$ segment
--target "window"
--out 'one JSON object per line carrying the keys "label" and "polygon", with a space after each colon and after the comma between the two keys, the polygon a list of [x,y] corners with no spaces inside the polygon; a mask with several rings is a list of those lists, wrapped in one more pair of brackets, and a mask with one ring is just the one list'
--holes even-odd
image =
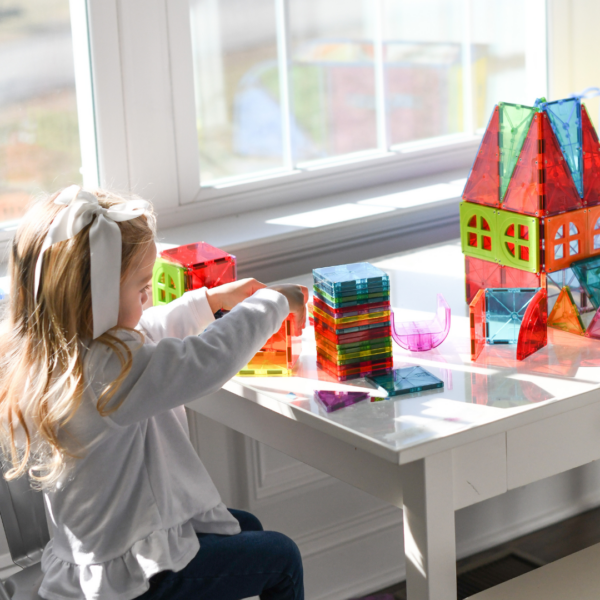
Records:
{"label": "window", "polygon": [[494,103],[501,101],[532,105],[535,98],[546,94],[545,5],[541,0],[224,0],[191,0],[190,15],[201,186],[214,187],[251,178],[269,178],[287,171],[307,171],[325,165],[395,154],[418,147],[432,147],[466,139],[485,127]]}
{"label": "window", "polygon": [[5,0],[0,2],[0,223],[4,229],[10,229],[22,215],[32,195],[45,191],[52,191],[72,183],[81,183],[81,161],[70,19],[69,0]]}

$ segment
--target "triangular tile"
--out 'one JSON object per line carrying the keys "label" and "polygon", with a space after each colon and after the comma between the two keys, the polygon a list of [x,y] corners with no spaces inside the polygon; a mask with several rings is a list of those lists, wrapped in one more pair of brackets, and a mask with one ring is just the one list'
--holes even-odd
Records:
{"label": "triangular tile", "polygon": [[499,103],[499,138],[500,160],[500,201],[502,202],[505,195],[511,178],[530,126],[533,117],[537,112],[537,108],[513,104]]}
{"label": "triangular tile", "polygon": [[543,208],[541,195],[542,195],[538,172],[539,142],[541,136],[540,115],[536,114],[532,120],[528,132],[502,204],[501,209],[537,216]]}
{"label": "triangular tile", "polygon": [[547,345],[547,294],[545,289],[539,290],[531,301],[525,313],[519,333],[517,347],[517,360],[522,360]]}
{"label": "triangular tile", "polygon": [[600,339],[600,308],[595,314],[590,324],[586,330],[585,335],[591,338]]}
{"label": "triangular tile", "polygon": [[581,102],[579,98],[569,98],[543,104],[543,108],[547,114],[563,155],[566,160],[579,195],[583,198],[583,179],[581,109]]}
{"label": "triangular tile", "polygon": [[593,256],[588,258],[572,263],[571,267],[577,278],[595,309],[600,308],[600,256]]}
{"label": "triangular tile", "polygon": [[574,303],[568,286],[564,286],[561,291],[558,298],[548,319],[547,325],[550,327],[579,335],[584,335],[584,327],[576,307]]}
{"label": "triangular tile", "polygon": [[463,193],[463,199],[473,202],[498,207],[499,203],[499,148],[498,143],[499,121],[499,109],[496,105],[480,146],[468,180]]}
{"label": "triangular tile", "polygon": [[600,145],[597,134],[591,122],[585,106],[582,106],[581,114],[582,124],[583,169],[584,204],[588,206],[594,206],[600,204]]}
{"label": "triangular tile", "polygon": [[546,215],[552,215],[571,210],[582,208],[583,204],[573,180],[569,167],[563,155],[546,113],[541,113],[541,122],[544,156],[545,177],[543,206]]}

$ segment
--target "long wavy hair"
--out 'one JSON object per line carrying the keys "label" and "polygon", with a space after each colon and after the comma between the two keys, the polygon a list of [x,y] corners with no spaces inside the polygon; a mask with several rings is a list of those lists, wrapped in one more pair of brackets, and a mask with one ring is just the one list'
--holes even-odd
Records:
{"label": "long wavy hair", "polygon": [[[53,245],[45,252],[38,296],[34,295],[34,279],[37,259],[51,223],[64,206],[53,204],[58,194],[36,200],[24,217],[13,240],[9,262],[11,285],[9,303],[0,323],[0,439],[5,461],[4,475],[6,479],[15,479],[27,473],[34,487],[45,488],[55,484],[65,469],[68,461],[78,457],[77,444],[67,444],[60,431],[72,418],[80,406],[84,387],[83,364],[84,355],[93,337],[93,326],[90,275],[89,225],[73,238]],[[155,237],[155,219],[152,213],[118,223],[122,237],[121,279],[134,267]],[[116,410],[119,406],[106,406],[130,371],[132,362],[132,350],[110,330],[97,339],[115,352],[121,363],[121,374],[105,388],[99,399],[97,410],[104,416]],[[100,205],[105,208],[123,202],[124,198],[103,190],[96,190]]]}

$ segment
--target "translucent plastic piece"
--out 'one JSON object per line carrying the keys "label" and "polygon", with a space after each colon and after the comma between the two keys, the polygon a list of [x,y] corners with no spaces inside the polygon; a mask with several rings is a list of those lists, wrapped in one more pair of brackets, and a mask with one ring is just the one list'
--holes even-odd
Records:
{"label": "translucent plastic piece", "polygon": [[262,348],[238,374],[240,376],[286,376],[290,375],[302,351],[302,337],[295,326],[293,316],[285,319],[277,333],[270,337]]}
{"label": "translucent plastic piece", "polygon": [[517,344],[519,331],[525,313],[529,304],[540,288],[497,288],[485,290],[486,302],[486,344]]}
{"label": "translucent plastic piece", "polygon": [[317,354],[325,358],[337,366],[352,365],[358,366],[357,365],[366,361],[378,361],[392,357],[392,348],[381,348],[373,351],[359,352],[342,355],[329,353],[322,345],[317,345]]}
{"label": "translucent plastic piece", "polygon": [[600,145],[597,134],[592,124],[584,104],[581,108],[582,132],[583,164],[583,173],[584,205],[591,206],[595,206],[600,204]]}
{"label": "translucent plastic piece", "polygon": [[153,306],[159,306],[164,305],[182,296],[186,290],[185,281],[185,268],[159,257],[156,261],[153,268],[152,283]]}
{"label": "translucent plastic piece", "polygon": [[369,341],[384,338],[391,338],[391,326],[386,326],[373,328],[369,328],[356,332],[345,332],[342,334],[336,334],[327,327],[323,327],[320,322],[315,322],[315,337],[321,336],[336,344],[345,344]]}
{"label": "translucent plastic piece", "polygon": [[544,157],[544,165],[543,206],[545,215],[553,215],[563,212],[583,208],[583,203],[574,182],[569,168],[564,158],[558,142],[550,124],[546,113],[541,113],[541,121]]}
{"label": "translucent plastic piece", "polygon": [[569,168],[580,197],[584,197],[583,183],[582,138],[581,103],[579,98],[570,98],[542,104],[543,108],[548,115],[551,124]]}
{"label": "translucent plastic piece", "polygon": [[387,317],[363,324],[345,324],[339,325],[331,324],[315,317],[314,318],[316,331],[327,330],[336,335],[348,334],[390,327],[391,321],[389,317]]}
{"label": "translucent plastic piece", "polygon": [[350,324],[368,324],[383,319],[390,320],[391,311],[389,310],[343,317],[333,317],[329,314],[318,307],[314,307],[314,316],[326,323],[331,325],[348,326],[353,326]]}
{"label": "translucent plastic piece", "polygon": [[532,273],[511,267],[503,266],[498,264],[468,256],[465,256],[465,268],[466,300],[469,305],[479,290],[487,288],[515,288],[544,287],[543,279],[545,275],[538,273]]}
{"label": "translucent plastic piece", "polygon": [[588,228],[587,209],[579,209],[544,219],[545,258],[545,269],[547,273],[568,268],[572,262],[580,260],[586,255],[587,243],[586,237]]}
{"label": "translucent plastic piece", "polygon": [[329,413],[365,400],[369,398],[369,392],[364,392],[317,390],[315,392],[315,398],[323,407]]}
{"label": "translucent plastic piece", "polygon": [[535,114],[532,120],[528,132],[501,205],[503,209],[536,216],[543,214],[543,192],[542,188],[544,163],[540,153],[541,147],[541,123],[540,114]]}
{"label": "translucent plastic piece", "polygon": [[585,336],[596,339],[600,339],[600,309],[594,315],[593,319],[588,327],[585,332]]}
{"label": "translucent plastic piece", "polygon": [[371,376],[367,378],[384,389],[385,389],[390,397],[423,391],[433,389],[443,388],[444,382],[419,366],[414,366],[398,369],[394,369],[390,374],[379,376]]}
{"label": "translucent plastic piece", "polygon": [[389,291],[372,295],[370,294],[349,297],[335,298],[321,291],[317,286],[313,286],[314,295],[333,308],[340,308],[385,302],[389,303],[390,296]]}
{"label": "translucent plastic piece", "polygon": [[600,206],[594,206],[587,208],[587,230],[586,239],[587,243],[586,254],[589,257],[597,255],[600,255]]}
{"label": "translucent plastic piece", "polygon": [[586,314],[596,312],[585,290],[579,281],[576,275],[571,268],[561,270],[546,274],[546,286],[548,298],[548,311],[551,312],[559,296],[562,291],[563,287],[568,286],[573,301],[581,317]]}
{"label": "translucent plastic piece", "polygon": [[532,120],[534,115],[538,110],[534,108],[520,105],[501,103],[499,105],[499,137],[500,159],[500,201],[502,201],[507,189]]}
{"label": "translucent plastic piece", "polygon": [[204,287],[210,288],[237,280],[236,279],[236,257],[205,242],[185,245],[163,251],[160,256],[165,259],[183,266],[186,270],[186,290],[197,289]]}
{"label": "translucent plastic piece", "polygon": [[571,267],[585,291],[595,309],[600,308],[600,256],[595,256],[576,262],[572,263]]}
{"label": "translucent plastic piece", "polygon": [[499,122],[499,109],[496,105],[481,143],[463,193],[463,199],[472,202],[496,207],[499,206],[499,187],[500,183],[499,172],[499,148],[498,144]]}
{"label": "translucent plastic piece", "polygon": [[564,286],[556,301],[548,319],[548,326],[553,328],[562,330],[571,333],[583,336],[585,328],[573,300],[570,290],[568,286]]}
{"label": "translucent plastic piece", "polygon": [[336,290],[321,281],[315,281],[314,285],[323,293],[333,298],[337,301],[343,301],[348,298],[352,299],[358,296],[364,296],[371,297],[377,295],[382,295],[388,293],[390,289],[389,284],[382,285],[362,286],[358,286],[354,288],[344,288],[340,290]]}
{"label": "translucent plastic piece", "polygon": [[469,202],[461,202],[459,206],[460,214],[461,244],[462,251],[467,255],[490,261],[495,261],[498,250],[497,245],[497,223],[496,210],[490,207],[480,205]]}
{"label": "translucent plastic piece", "polygon": [[539,238],[540,230],[538,218],[502,210],[497,210],[497,216],[496,227],[498,239],[496,258],[500,264],[535,273],[540,272],[540,247]]}
{"label": "translucent plastic piece", "polygon": [[356,365],[347,365],[339,366],[323,357],[323,356],[317,353],[317,365],[335,377],[340,381],[344,380],[372,375],[380,375],[389,372],[393,366],[393,358],[388,358],[377,361],[365,361]]}
{"label": "translucent plastic piece", "polygon": [[361,284],[369,286],[389,286],[389,277],[385,272],[369,263],[368,262],[359,263],[314,269],[313,276],[315,283],[322,281],[336,292],[347,288],[354,289]]}
{"label": "translucent plastic piece", "polygon": [[367,315],[382,311],[386,311],[390,309],[389,301],[364,305],[359,305],[341,308],[334,308],[315,296],[313,299],[314,306],[326,313],[333,318],[343,318],[361,315]]}
{"label": "translucent plastic piece", "polygon": [[540,349],[547,345],[547,297],[546,290],[540,289],[535,295],[529,304],[524,315],[518,337],[517,348],[517,360],[523,360]]}
{"label": "translucent plastic piece", "polygon": [[314,303],[309,301],[307,304],[307,308],[309,324],[310,326],[314,326]]}
{"label": "translucent plastic piece", "polygon": [[471,354],[471,360],[476,361],[486,343],[485,298],[485,289],[480,289],[469,306],[470,328]]}
{"label": "translucent plastic piece", "polygon": [[392,336],[395,342],[403,348],[412,351],[427,351],[437,347],[445,340],[449,332],[451,324],[451,311],[449,306],[441,294],[437,294],[437,302],[438,306],[436,315],[433,320],[424,321],[396,323],[393,316],[392,331]]}
{"label": "translucent plastic piece", "polygon": [[382,348],[392,350],[392,340],[391,336],[387,337],[378,338],[371,340],[361,341],[345,344],[337,344],[322,336],[315,336],[316,344],[323,347],[328,353],[336,354],[341,356],[358,352],[363,352],[376,351]]}

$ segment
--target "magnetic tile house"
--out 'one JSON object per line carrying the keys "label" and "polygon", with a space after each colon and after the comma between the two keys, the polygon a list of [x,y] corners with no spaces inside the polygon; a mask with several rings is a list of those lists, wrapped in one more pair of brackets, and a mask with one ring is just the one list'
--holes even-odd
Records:
{"label": "magnetic tile house", "polygon": [[469,304],[480,289],[499,288],[547,288],[550,311],[564,286],[568,285],[574,293],[569,295],[578,314],[590,313],[588,322],[600,306],[600,288],[595,282],[600,279],[600,143],[585,107],[578,97],[550,102],[539,99],[533,107],[503,103],[498,104],[494,109],[465,187],[460,208],[461,244],[466,266],[466,299]]}

